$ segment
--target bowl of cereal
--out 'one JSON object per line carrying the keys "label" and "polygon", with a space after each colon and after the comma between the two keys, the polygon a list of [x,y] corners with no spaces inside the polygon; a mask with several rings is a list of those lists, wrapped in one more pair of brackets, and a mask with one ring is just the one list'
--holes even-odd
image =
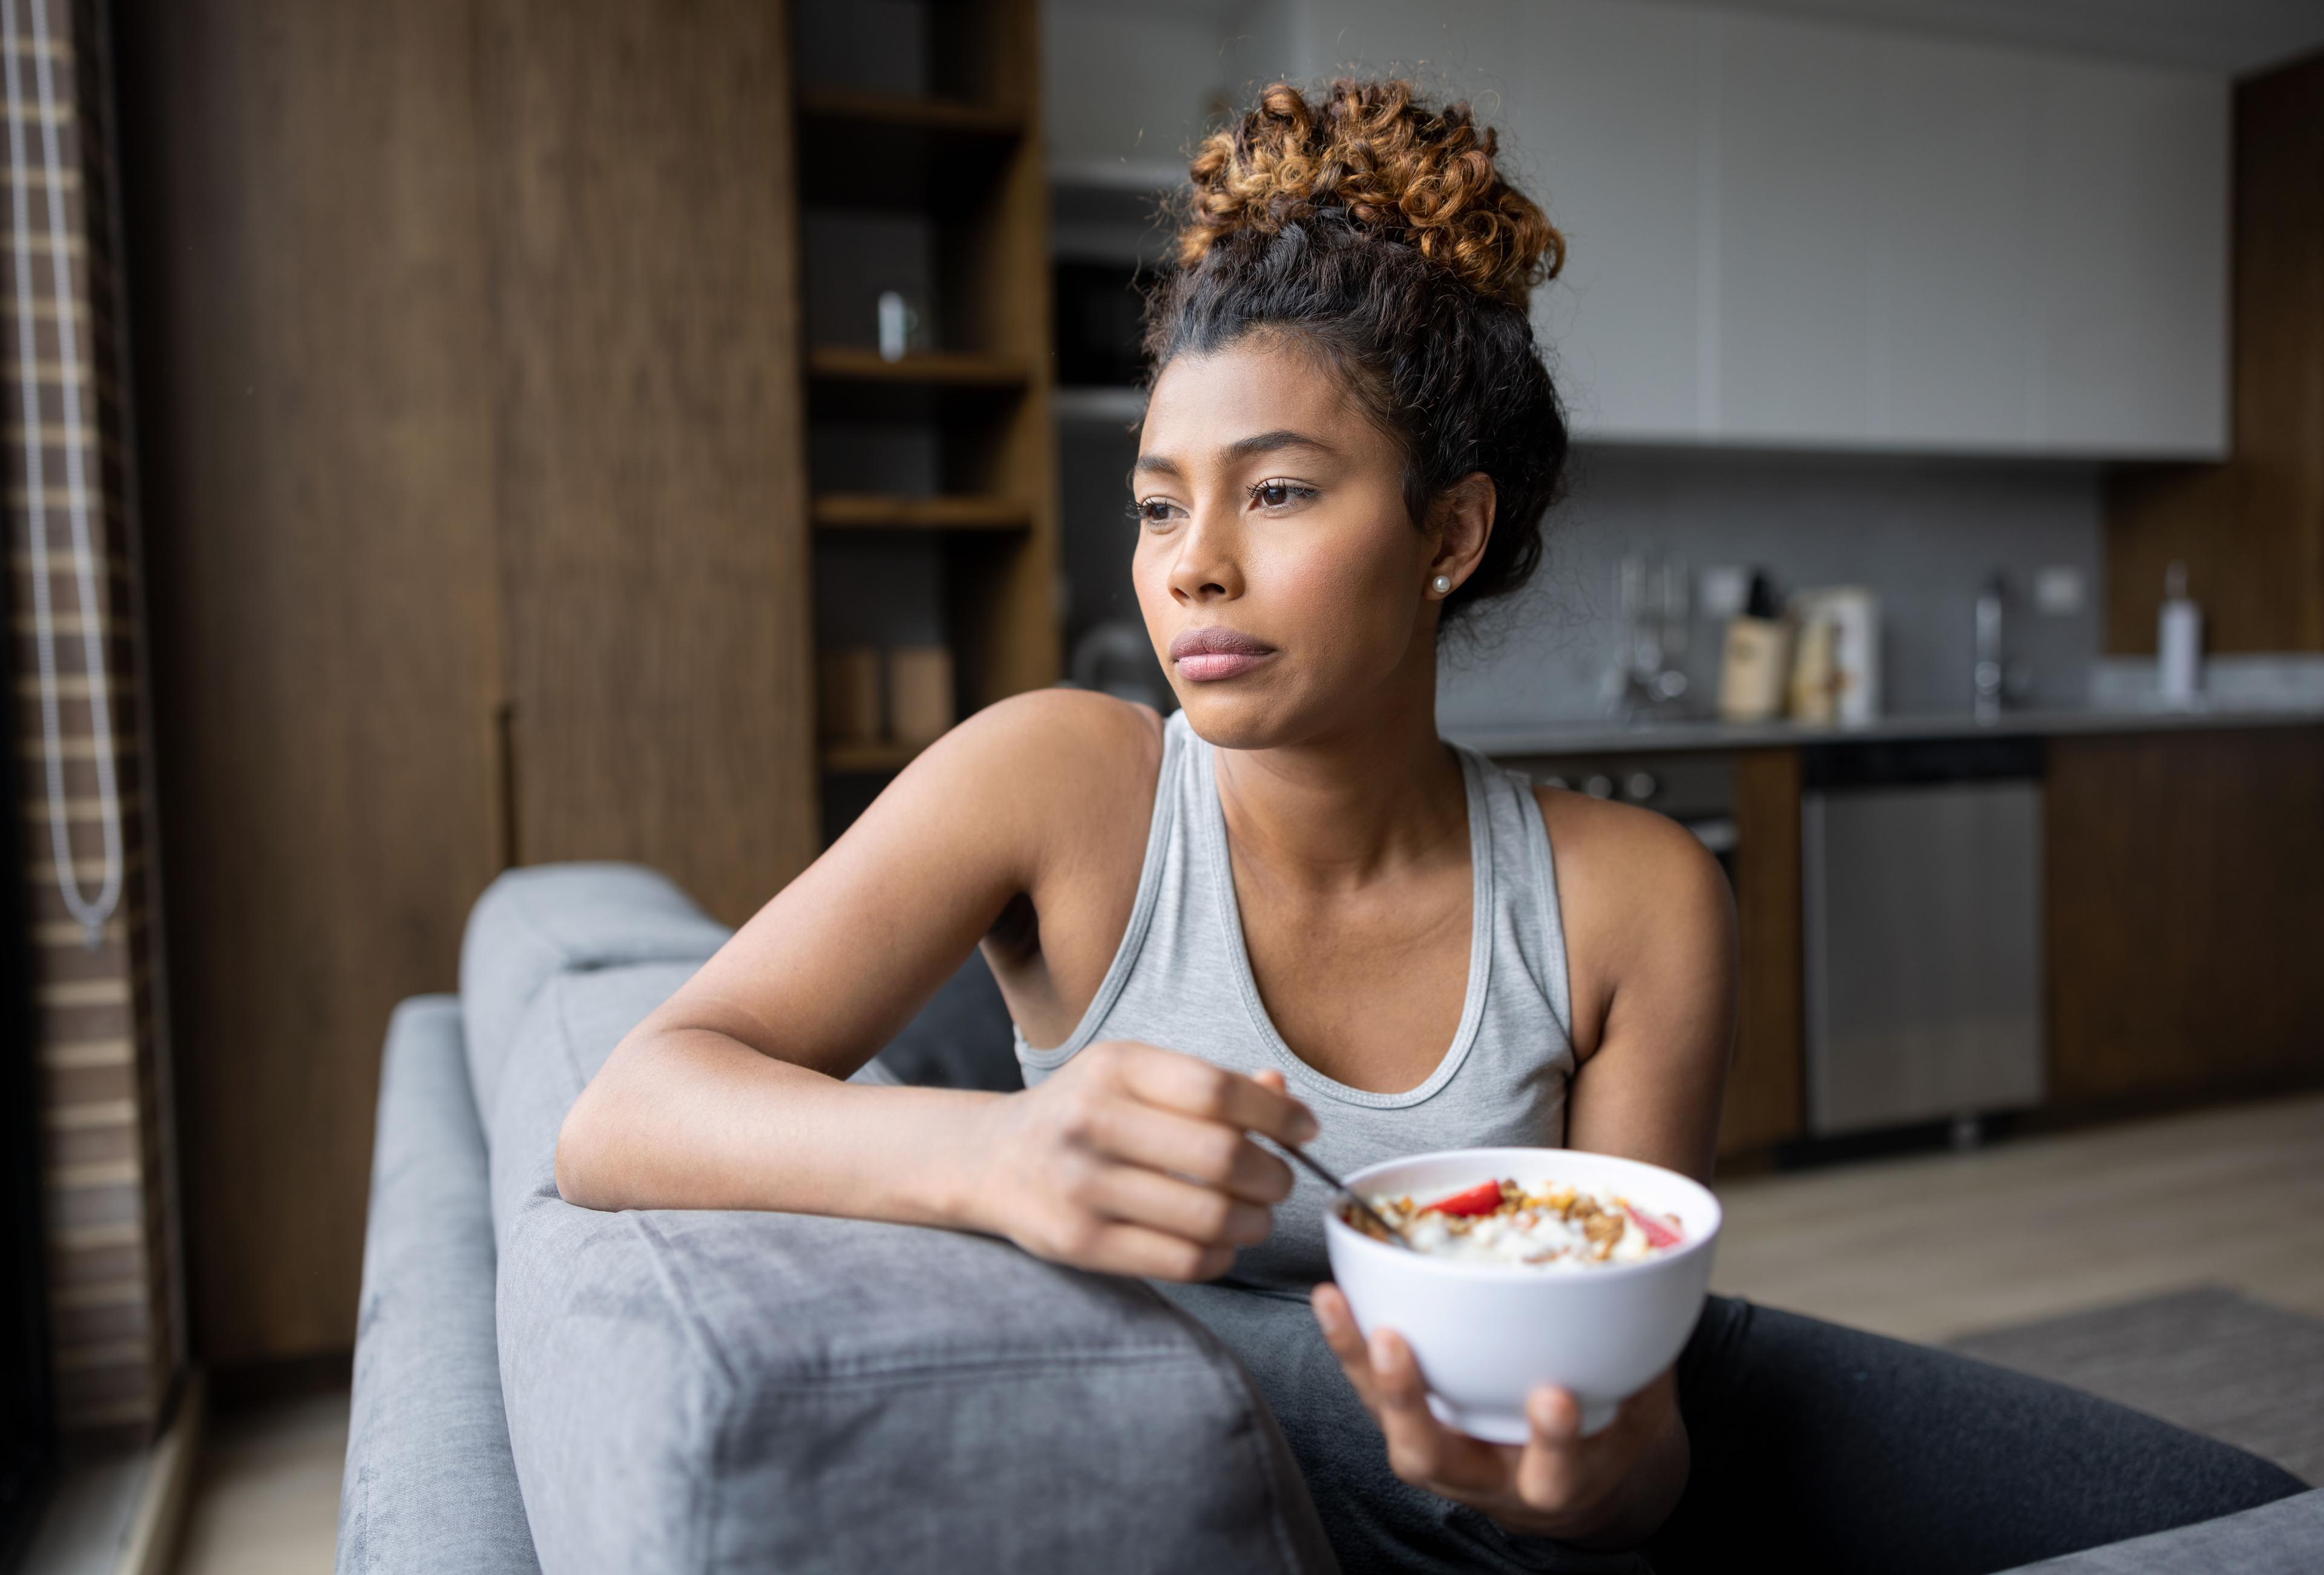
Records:
{"label": "bowl of cereal", "polygon": [[1677,1358],[1703,1306],[1722,1211],[1708,1188],[1665,1167],[1615,1156],[1553,1148],[1475,1148],[1393,1160],[1349,1174],[1347,1184],[1410,1243],[1394,1243],[1343,1202],[1326,1214],[1327,1248],[1334,1276],[1364,1334],[1391,1327],[1409,1343],[1430,1392],[1430,1407],[1446,1424],[1494,1442],[1525,1441],[1526,1395],[1545,1383],[1571,1389],[1581,1405],[1585,1433],[1604,1428],[1621,1402],[1647,1385]]}

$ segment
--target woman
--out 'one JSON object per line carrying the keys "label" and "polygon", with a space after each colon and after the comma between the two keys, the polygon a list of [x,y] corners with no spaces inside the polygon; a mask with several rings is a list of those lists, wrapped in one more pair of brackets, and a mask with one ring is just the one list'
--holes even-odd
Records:
{"label": "woman", "polygon": [[[1319,1190],[1255,1139],[1306,1147],[1336,1169],[1438,1147],[1564,1143],[1709,1175],[1736,989],[1731,906],[1719,870],[1680,828],[1646,812],[1530,785],[1438,740],[1434,715],[1439,640],[1471,608],[1518,589],[1537,562],[1567,436],[1526,307],[1563,252],[1541,209],[1503,180],[1466,107],[1424,108],[1403,84],[1337,84],[1319,104],[1284,86],[1199,152],[1177,272],[1149,302],[1150,396],[1133,476],[1134,576],[1146,622],[1183,708],[1174,718],[1086,693],[1045,691],[986,709],[919,757],[853,827],[619,1047],[567,1119],[558,1157],[563,1194],[590,1207],[761,1207],[990,1231],[1064,1264],[1156,1278],[1238,1349],[1286,1427],[1347,1568],[1561,1568],[1698,1566],[1760,1547],[1801,1568],[1989,1569],[2262,1502],[2299,1486],[2264,1463],[2091,1400],[1935,1353],[1715,1299],[1682,1362],[1586,1439],[1571,1395],[1538,1392],[1525,1447],[1486,1445],[1434,1421],[1409,1349],[1389,1331],[1365,1343],[1325,1273]],[[1012,1009],[1028,1091],[1006,1096],[846,1082],[978,944]]]}

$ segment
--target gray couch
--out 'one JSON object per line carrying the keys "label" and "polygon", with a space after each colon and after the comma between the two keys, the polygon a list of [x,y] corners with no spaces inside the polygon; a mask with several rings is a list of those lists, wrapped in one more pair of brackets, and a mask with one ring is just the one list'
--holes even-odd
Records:
{"label": "gray couch", "polygon": [[[1331,1571],[1333,1559],[1281,1434],[1236,1361],[1206,1331],[1143,1285],[1057,1269],[996,1241],[927,1230],[750,1212],[593,1212],[564,1204],[553,1186],[553,1147],[564,1111],[622,1036],[723,943],[727,933],[651,870],[600,863],[507,873],[478,902],[465,935],[460,995],[407,1000],[390,1023],[383,1076],[337,1557],[341,1572],[1028,1570]],[[2324,1527],[2324,1492],[2227,1521],[2042,1567],[2067,1575],[2198,1568],[2310,1570]],[[866,1075],[998,1087],[1014,1077],[999,999],[974,961]]]}

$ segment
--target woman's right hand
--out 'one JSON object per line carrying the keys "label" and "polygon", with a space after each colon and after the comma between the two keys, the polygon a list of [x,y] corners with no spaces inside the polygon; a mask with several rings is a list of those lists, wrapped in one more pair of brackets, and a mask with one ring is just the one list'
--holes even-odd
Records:
{"label": "woman's right hand", "polygon": [[962,1223],[1009,1238],[1037,1256],[1087,1269],[1181,1281],[1213,1278],[1230,1267],[1236,1248],[1262,1241],[1271,1230],[1271,1207],[1290,1194],[1293,1180],[1288,1165],[1250,1141],[1253,1132],[1290,1147],[1306,1144],[1318,1131],[1314,1114],[1286,1092],[1279,1073],[1242,1076],[1186,1055],[1138,1043],[1117,1041],[1090,1045],[1031,1090],[989,1101]]}

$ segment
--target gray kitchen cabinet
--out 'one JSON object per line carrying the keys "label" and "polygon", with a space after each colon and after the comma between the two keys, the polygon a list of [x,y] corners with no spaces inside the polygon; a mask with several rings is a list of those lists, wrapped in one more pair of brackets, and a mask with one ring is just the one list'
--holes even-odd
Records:
{"label": "gray kitchen cabinet", "polygon": [[1503,135],[1516,170],[1570,240],[1566,277],[1536,297],[1536,319],[1556,353],[1581,436],[1606,440],[2097,456],[2217,457],[2227,447],[2227,85],[2224,78],[1716,8],[1622,0],[1467,0],[1443,6],[1393,0],[1284,0],[1277,9],[1290,74],[1312,78],[1350,69],[1410,72],[1431,92],[1467,96]]}
{"label": "gray kitchen cabinet", "polygon": [[2037,91],[2035,269],[2040,289],[2031,377],[2039,395],[2029,436],[2032,447],[2071,453],[2222,457],[2227,450],[2229,159],[2229,84],[2221,77],[2051,58],[2042,63]]}
{"label": "gray kitchen cabinet", "polygon": [[1517,175],[1566,234],[1570,250],[1562,279],[1535,296],[1535,319],[1545,343],[1554,345],[1577,428],[1595,435],[1673,441],[1694,440],[1717,421],[1704,363],[1716,342],[1709,336],[1703,205],[1697,186],[1703,126],[1693,15],[1673,8],[1541,5],[1515,7],[1505,60],[1526,62],[1522,88],[1510,88],[1499,123]]}
{"label": "gray kitchen cabinet", "polygon": [[1712,203],[1710,223],[1716,309],[1709,327],[1718,344],[1707,369],[1715,395],[1710,435],[1748,442],[1860,444],[1871,437],[1873,268],[1880,169],[1873,34],[1737,15],[1705,23],[1703,33]]}

